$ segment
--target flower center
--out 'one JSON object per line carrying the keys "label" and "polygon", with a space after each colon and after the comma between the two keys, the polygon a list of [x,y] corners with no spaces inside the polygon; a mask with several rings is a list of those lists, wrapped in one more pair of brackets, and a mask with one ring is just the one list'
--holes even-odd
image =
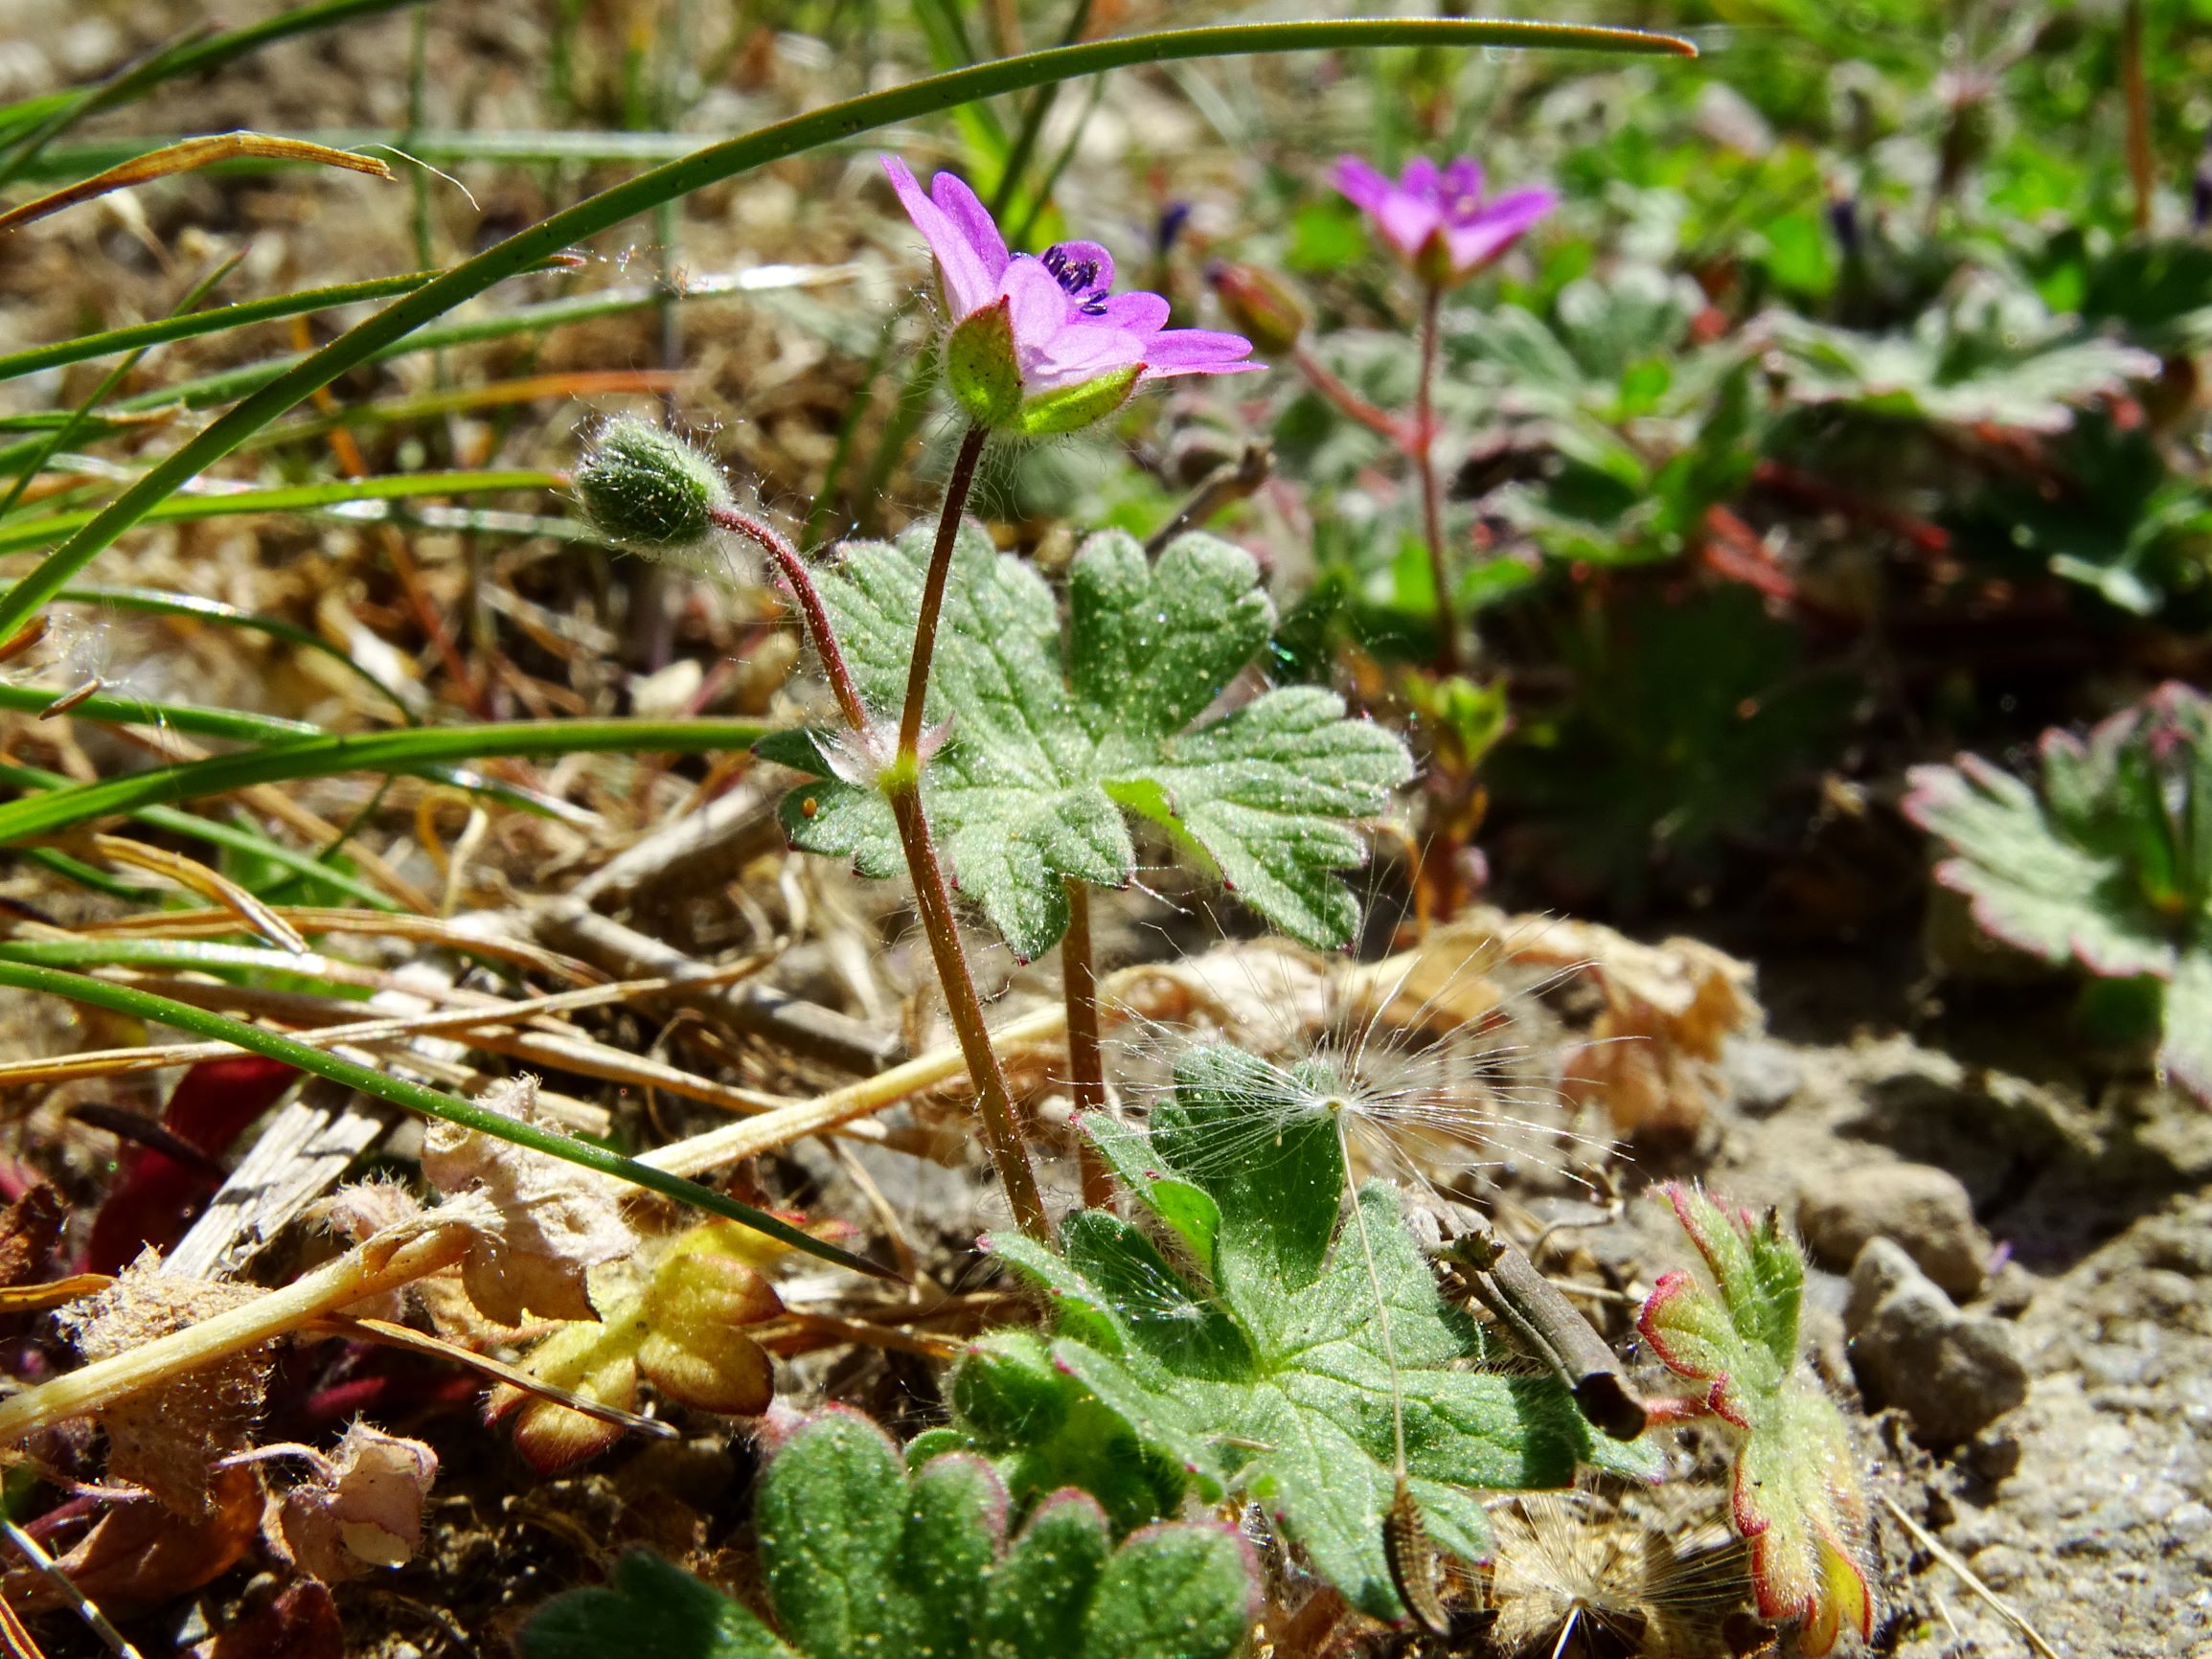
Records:
{"label": "flower center", "polygon": [[1078,309],[1087,316],[1104,316],[1106,309],[1106,291],[1098,285],[1099,265],[1096,260],[1074,258],[1063,245],[1055,244],[1040,255],[1040,261],[1062,288],[1077,301]]}

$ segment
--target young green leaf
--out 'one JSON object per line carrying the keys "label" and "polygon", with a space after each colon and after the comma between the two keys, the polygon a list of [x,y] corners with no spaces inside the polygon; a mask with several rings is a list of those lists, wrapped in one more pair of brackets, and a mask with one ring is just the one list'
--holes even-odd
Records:
{"label": "young green leaf", "polygon": [[1840,1410],[1797,1361],[1798,1317],[1805,1264],[1798,1247],[1770,1211],[1761,1219],[1724,1210],[1695,1189],[1676,1185],[1664,1190],[1683,1227],[1705,1261],[1710,1283],[1680,1269],[1661,1276],[1637,1323],[1656,1355],[1676,1374],[1707,1385],[1700,1405],[1739,1435],[1732,1482],[1732,1524],[1748,1542],[1760,1613],[1768,1619],[1801,1619],[1798,1650],[1813,1656],[1831,1651],[1846,1625],[1869,1637],[1874,1610],[1872,1589],[1860,1557],[1865,1516],[1855,1463]]}
{"label": "young green leaf", "polygon": [[1010,1547],[1006,1541],[1007,1491],[990,1466],[969,1452],[932,1457],[910,1475],[890,1439],[858,1414],[833,1409],[799,1427],[771,1458],[755,1507],[766,1603],[775,1626],[665,1562],[642,1554],[624,1557],[606,1587],[561,1595],[537,1613],[520,1638],[525,1659],[598,1659],[621,1651],[696,1655],[696,1659],[832,1659],[871,1652],[946,1659],[1226,1659],[1243,1646],[1258,1611],[1257,1565],[1241,1536],[1219,1525],[1178,1524],[1144,1530],[1115,1549],[1106,1514],[1083,1493],[1062,1490],[1044,1501]]}
{"label": "young green leaf", "polygon": [[[1380,812],[1412,768],[1402,741],[1380,726],[1348,717],[1335,694],[1308,687],[1269,691],[1223,716],[1193,725],[1266,645],[1273,616],[1252,559],[1236,546],[1199,534],[1177,538],[1152,566],[1135,540],[1118,532],[1092,536],[1072,562],[1067,647],[1052,590],[1026,562],[996,554],[978,528],[964,525],[956,546],[932,671],[928,717],[948,724],[946,743],[924,774],[924,800],[958,883],[1024,960],[1048,950],[1068,925],[1064,878],[1120,887],[1137,869],[1125,812],[1154,821],[1273,925],[1309,944],[1338,945],[1352,937],[1359,911],[1337,874],[1361,862],[1365,849],[1351,821]],[[893,544],[855,544],[821,581],[824,602],[867,703],[890,711],[901,700],[930,535],[925,528]],[[757,752],[813,776],[786,801],[784,822],[796,847],[852,859],[863,875],[885,878],[906,868],[888,804],[833,736],[782,735]]]}
{"label": "young green leaf", "polygon": [[2042,739],[2043,786],[2041,797],[2026,782],[1970,754],[1952,765],[1913,768],[1905,813],[1948,847],[1936,878],[1968,898],[1977,924],[2000,941],[2054,964],[2073,961],[2100,978],[2145,978],[2164,987],[2162,1063],[2177,1079],[2203,1099],[2212,1100],[2212,701],[2178,682],[2167,684],[2080,739],[2055,729]]}
{"label": "young green leaf", "polygon": [[[1015,1237],[992,1241],[994,1252],[1054,1297],[1055,1340],[1002,1336],[976,1345],[952,1376],[957,1432],[997,1459],[1018,1497],[1080,1471],[1098,1414],[1151,1452],[1155,1472],[1181,1476],[1210,1502],[1230,1496],[1265,1504],[1313,1566],[1356,1605],[1380,1618],[1401,1613],[1382,1540],[1396,1488],[1395,1399],[1402,1398],[1408,1485],[1435,1542],[1471,1561],[1487,1557],[1490,1534],[1475,1490],[1566,1486],[1585,1461],[1641,1475],[1653,1470],[1645,1447],[1594,1442],[1570,1398],[1553,1379],[1481,1369],[1492,1353],[1476,1325],[1445,1303],[1386,1183],[1358,1193],[1373,1266],[1345,1210],[1346,1173],[1335,1122],[1280,1071],[1231,1049],[1196,1049],[1177,1063],[1175,1099],[1155,1110],[1151,1137],[1094,1119],[1090,1130],[1115,1173],[1188,1250],[1192,1265],[1172,1262],[1146,1231],[1106,1212],[1082,1211],[1063,1225],[1064,1256]],[[1113,1494],[1124,1505],[1143,1495],[1125,1486]],[[1378,1287],[1387,1305],[1388,1338],[1377,1307]]]}

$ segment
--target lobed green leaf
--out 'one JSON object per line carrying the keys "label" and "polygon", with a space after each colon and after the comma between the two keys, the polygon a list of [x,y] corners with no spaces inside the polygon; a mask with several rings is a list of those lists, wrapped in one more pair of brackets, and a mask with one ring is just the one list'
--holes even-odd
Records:
{"label": "lobed green leaf", "polygon": [[[1241,548],[1199,534],[1177,538],[1152,565],[1133,538],[1117,532],[1092,536],[1072,561],[1067,646],[1051,588],[1022,560],[997,555],[977,528],[963,525],[955,543],[925,712],[949,732],[923,783],[933,828],[958,884],[1025,961],[1051,947],[1067,928],[1066,880],[1124,886],[1137,871],[1124,810],[1151,819],[1275,926],[1311,944],[1338,945],[1351,939],[1359,914],[1338,873],[1364,860],[1365,847],[1350,821],[1379,812],[1412,771],[1402,740],[1376,724],[1348,718],[1334,693],[1304,687],[1266,692],[1223,717],[1192,726],[1264,648],[1273,618],[1254,563]],[[921,527],[897,542],[854,545],[822,582],[823,601],[869,707],[885,716],[901,701],[931,535]],[[794,846],[851,860],[861,874],[880,879],[904,869],[891,811],[863,771],[842,762],[839,739],[820,733],[760,751],[816,779],[787,797],[782,818]]]}

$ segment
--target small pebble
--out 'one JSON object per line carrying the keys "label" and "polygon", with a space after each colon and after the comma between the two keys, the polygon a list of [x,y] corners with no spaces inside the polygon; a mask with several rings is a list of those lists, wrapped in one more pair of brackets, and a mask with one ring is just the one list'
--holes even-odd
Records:
{"label": "small pebble", "polygon": [[1845,1314],[1853,1369],[1872,1407],[1898,1406],[1911,1420],[1917,1437],[1929,1446],[1948,1447],[1967,1441],[2026,1398],[2028,1380],[2013,1326],[1999,1320],[1964,1314],[1901,1246],[1883,1238],[1866,1243],[1854,1264]]}
{"label": "small pebble", "polygon": [[1970,1195],[1955,1176],[1931,1165],[1872,1162],[1808,1181],[1798,1202],[1798,1222],[1816,1260],[1838,1270],[1849,1269],[1870,1239],[1887,1239],[1901,1245],[1922,1271],[1954,1300],[1971,1300],[1983,1285],[1991,1254],[1991,1242],[1975,1221]]}
{"label": "small pebble", "polygon": [[1789,1046],[1767,1037],[1732,1035],[1724,1042],[1720,1064],[1729,1098],[1738,1109],[1753,1117],[1768,1117],[1789,1103],[1804,1083],[1804,1065]]}

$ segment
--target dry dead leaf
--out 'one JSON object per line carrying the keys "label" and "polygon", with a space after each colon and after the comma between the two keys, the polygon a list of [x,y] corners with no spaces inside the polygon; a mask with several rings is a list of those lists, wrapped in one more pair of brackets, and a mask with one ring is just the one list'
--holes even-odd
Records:
{"label": "dry dead leaf", "polygon": [[435,1453],[426,1444],[355,1422],[316,1477],[267,1502],[262,1530],[273,1549],[301,1571],[329,1584],[403,1564],[421,1544],[422,1512],[439,1464]]}
{"label": "dry dead leaf", "polygon": [[1133,1012],[1172,1026],[1203,1019],[1242,1043],[1266,1054],[1300,1048],[1329,1020],[1334,1008],[1329,965],[1314,953],[1282,940],[1224,943],[1199,955],[1150,968],[1135,990]]}
{"label": "dry dead leaf", "polygon": [[[257,1472],[250,1466],[215,1470],[206,1491],[207,1511],[197,1517],[182,1518],[151,1501],[116,1503],[57,1564],[78,1590],[113,1616],[127,1616],[132,1610],[158,1606],[213,1580],[242,1559],[256,1536],[262,1509],[262,1489]],[[46,1611],[63,1604],[58,1590],[44,1579],[24,1569],[9,1574],[4,1586],[9,1602],[24,1612]]]}
{"label": "dry dead leaf", "polygon": [[67,1214],[67,1206],[57,1190],[44,1182],[34,1183],[0,1216],[0,1288],[28,1284],[44,1272]]}
{"label": "dry dead leaf", "polygon": [[[783,1312],[781,1299],[758,1268],[767,1260],[755,1234],[730,1223],[710,1221],[672,1239],[642,1285],[630,1294],[610,1298],[606,1319],[557,1327],[523,1362],[522,1370],[559,1396],[627,1411],[635,1405],[641,1381],[650,1381],[668,1399],[721,1415],[752,1416],[767,1408],[773,1394],[773,1364],[747,1329]],[[543,1474],[565,1468],[613,1444],[623,1427],[514,1382],[502,1382],[486,1401],[488,1422],[513,1416],[516,1447]]]}
{"label": "dry dead leaf", "polygon": [[[173,1513],[204,1519],[217,1504],[211,1486],[217,1462],[245,1448],[260,1412],[270,1365],[270,1350],[264,1346],[199,1368],[167,1383],[107,1405],[97,1416],[109,1440],[108,1476],[113,1481],[141,1486]],[[148,1248],[106,1288],[57,1315],[87,1361],[106,1359],[255,1299],[262,1293],[251,1286],[161,1273],[159,1253]]]}
{"label": "dry dead leaf", "polygon": [[345,1659],[346,1647],[342,1623],[328,1586],[308,1579],[291,1584],[264,1604],[217,1634],[192,1647],[190,1659]]}
{"label": "dry dead leaf", "polygon": [[1649,945],[1596,923],[1484,911],[1465,925],[1488,930],[1508,946],[1515,962],[1579,971],[1597,986],[1605,1004],[1585,1043],[1562,1054],[1562,1087],[1572,1100],[1601,1103],[1621,1135],[1680,1139],[1696,1133],[1716,1102],[1720,1086],[1718,1061],[1729,1034],[1757,1027],[1763,1017],[1752,993],[1753,968],[1705,943],[1680,936]]}
{"label": "dry dead leaf", "polygon": [[[589,1267],[628,1258],[637,1249],[637,1237],[621,1215],[616,1186],[605,1178],[561,1160],[440,1121],[426,1128],[421,1165],[426,1178],[450,1197],[480,1198],[492,1212],[462,1264],[463,1284],[482,1314],[508,1327],[521,1326],[528,1316],[586,1321],[596,1316],[585,1281]],[[478,1104],[527,1123],[549,1124],[536,1109],[536,1079],[526,1075],[489,1089]]]}
{"label": "dry dead leaf", "polygon": [[219,162],[244,157],[310,162],[388,179],[392,176],[388,164],[376,159],[306,141],[244,131],[190,138],[149,152],[0,214],[0,231],[7,231],[98,196]]}

